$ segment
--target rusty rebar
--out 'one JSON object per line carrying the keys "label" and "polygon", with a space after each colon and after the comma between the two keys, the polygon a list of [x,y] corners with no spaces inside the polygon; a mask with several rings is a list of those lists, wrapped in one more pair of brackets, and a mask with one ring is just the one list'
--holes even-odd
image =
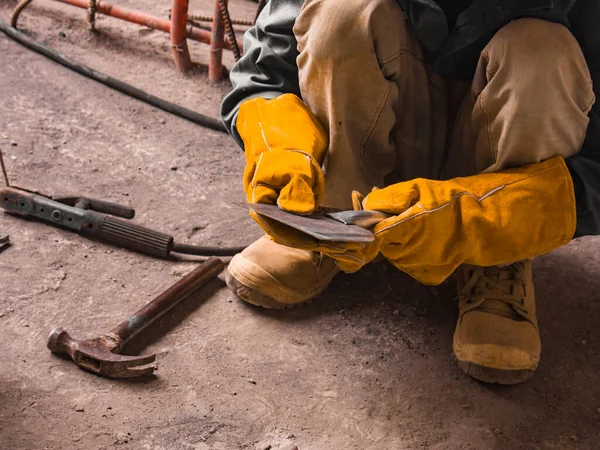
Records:
{"label": "rusty rebar", "polygon": [[31,0],[22,0],[15,8],[11,16],[10,23],[12,27],[16,28],[17,26],[18,19],[20,15],[20,13],[33,1]]}
{"label": "rusty rebar", "polygon": [[0,148],[0,164],[5,181],[7,187],[10,187],[10,184],[6,168],[4,162],[2,150]]}
{"label": "rusty rebar", "polygon": [[217,0],[219,7],[222,19],[224,23],[229,42],[236,61],[238,61],[241,57],[241,53],[237,41],[231,18],[230,17],[227,2],[227,0]]}
{"label": "rusty rebar", "polygon": [[[207,15],[188,15],[188,22],[192,23],[195,22],[212,22],[214,17]],[[248,26],[252,26],[254,21],[244,19],[234,18],[231,21],[233,25]]]}
{"label": "rusty rebar", "polygon": [[96,13],[97,7],[96,0],[89,0],[88,19],[90,30],[90,31],[94,32],[95,30]]}

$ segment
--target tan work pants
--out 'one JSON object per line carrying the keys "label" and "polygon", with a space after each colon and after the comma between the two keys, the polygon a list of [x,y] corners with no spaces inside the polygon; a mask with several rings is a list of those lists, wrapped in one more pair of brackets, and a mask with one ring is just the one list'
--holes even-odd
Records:
{"label": "tan work pants", "polygon": [[432,73],[412,28],[395,0],[306,0],[294,28],[299,50],[298,64],[301,92],[304,100],[328,130],[330,138],[329,152],[325,163],[326,179],[324,207],[351,208],[351,190],[358,190],[366,195],[373,187],[416,178],[444,179],[503,169],[541,161],[556,155],[567,157],[579,152],[588,124],[588,113],[594,102],[591,77],[578,42],[563,25],[535,19],[521,19],[510,23],[497,32],[483,51],[472,83],[456,82]]}

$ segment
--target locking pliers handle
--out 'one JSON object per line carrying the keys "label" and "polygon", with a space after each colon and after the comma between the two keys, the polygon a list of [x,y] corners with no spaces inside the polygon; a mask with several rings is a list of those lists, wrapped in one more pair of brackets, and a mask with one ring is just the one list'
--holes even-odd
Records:
{"label": "locking pliers handle", "polygon": [[53,195],[53,200],[66,205],[85,210],[90,210],[110,215],[127,219],[132,219],[135,215],[135,210],[125,206],[114,203],[82,196],[68,196],[54,197]]}

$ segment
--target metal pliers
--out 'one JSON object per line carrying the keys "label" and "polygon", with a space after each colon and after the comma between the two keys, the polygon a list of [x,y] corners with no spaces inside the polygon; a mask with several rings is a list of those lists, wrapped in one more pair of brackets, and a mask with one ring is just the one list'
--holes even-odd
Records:
{"label": "metal pliers", "polygon": [[218,248],[175,243],[172,236],[144,227],[124,219],[132,219],[135,215],[135,210],[126,206],[82,196],[69,196],[53,197],[30,189],[14,186],[0,189],[0,207],[10,213],[31,217],[74,231],[82,235],[110,243],[114,245],[150,255],[165,258],[172,252],[205,256],[230,256],[241,251],[245,247]]}

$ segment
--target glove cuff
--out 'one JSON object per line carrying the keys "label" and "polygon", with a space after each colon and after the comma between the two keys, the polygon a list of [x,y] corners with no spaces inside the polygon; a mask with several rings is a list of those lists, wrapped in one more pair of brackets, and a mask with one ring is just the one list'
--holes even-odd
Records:
{"label": "glove cuff", "polygon": [[[501,265],[538,256],[568,243],[573,237],[576,226],[576,213],[573,183],[563,158],[556,157],[544,162],[516,169],[439,182],[424,180],[414,180],[412,190],[418,190],[418,201],[403,212],[378,224],[373,231],[382,240],[381,251],[394,265],[425,284],[440,284],[461,264],[466,263],[479,266]],[[376,202],[368,202],[372,208]]]}

